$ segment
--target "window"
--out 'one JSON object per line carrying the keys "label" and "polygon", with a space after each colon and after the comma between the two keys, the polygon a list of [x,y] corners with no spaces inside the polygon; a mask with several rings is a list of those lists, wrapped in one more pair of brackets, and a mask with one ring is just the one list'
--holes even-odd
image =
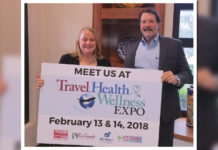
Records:
{"label": "window", "polygon": [[[193,14],[194,16],[193,9],[193,4],[175,4],[174,7],[174,13],[173,32],[173,38],[176,38],[181,40],[183,45],[184,51],[188,62],[193,74],[193,65],[194,61],[193,56],[193,38],[194,34],[193,29]],[[186,115],[187,109],[187,88],[191,87],[189,86],[191,85],[186,84],[179,90],[180,102],[181,110],[183,111],[184,115]]]}
{"label": "window", "polygon": [[179,38],[193,38],[193,11],[191,10],[181,10],[180,12],[180,16],[179,31]]}

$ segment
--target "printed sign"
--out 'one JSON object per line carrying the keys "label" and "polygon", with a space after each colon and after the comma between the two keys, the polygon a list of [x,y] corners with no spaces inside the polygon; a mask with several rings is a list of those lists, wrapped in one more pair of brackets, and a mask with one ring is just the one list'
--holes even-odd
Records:
{"label": "printed sign", "polygon": [[108,67],[93,67],[77,65],[51,64],[44,63],[43,62],[41,76],[46,82],[40,90],[40,96],[38,122],[38,128],[37,143],[44,143],[57,144],[78,145],[105,146],[158,146],[160,111],[162,84],[161,79],[162,71],[154,70],[132,69]]}

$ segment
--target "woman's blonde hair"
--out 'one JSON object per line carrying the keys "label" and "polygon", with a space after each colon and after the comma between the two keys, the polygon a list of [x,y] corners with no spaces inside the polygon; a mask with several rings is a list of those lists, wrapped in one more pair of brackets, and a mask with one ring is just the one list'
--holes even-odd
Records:
{"label": "woman's blonde hair", "polygon": [[97,58],[101,58],[99,59],[103,58],[103,57],[100,46],[99,47],[99,43],[97,39],[97,35],[94,29],[90,27],[85,27],[81,29],[78,36],[76,43],[76,47],[74,51],[73,49],[72,55],[73,57],[77,56],[81,57],[82,55],[81,49],[79,45],[79,41],[81,34],[84,30],[87,30],[93,33],[94,37],[96,41],[96,48],[94,52],[94,56]]}

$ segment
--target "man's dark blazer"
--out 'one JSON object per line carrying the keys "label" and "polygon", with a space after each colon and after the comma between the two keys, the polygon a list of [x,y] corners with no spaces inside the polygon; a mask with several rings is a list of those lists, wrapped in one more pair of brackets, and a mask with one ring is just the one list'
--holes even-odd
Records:
{"label": "man's dark blazer", "polygon": [[[161,119],[164,123],[165,122],[171,121],[181,116],[181,112],[179,100],[178,88],[182,87],[185,83],[187,83],[191,84],[193,81],[193,77],[185,56],[184,51],[182,47],[181,41],[175,39],[163,37],[164,36],[160,36],[159,40],[160,44],[159,68],[159,70],[167,71],[171,71],[181,79],[181,83],[179,87],[169,84],[165,82],[163,83],[162,92],[161,113]],[[141,40],[135,42],[130,44],[127,48],[127,52],[125,60],[124,67],[133,68],[135,68],[135,61],[136,51]]]}

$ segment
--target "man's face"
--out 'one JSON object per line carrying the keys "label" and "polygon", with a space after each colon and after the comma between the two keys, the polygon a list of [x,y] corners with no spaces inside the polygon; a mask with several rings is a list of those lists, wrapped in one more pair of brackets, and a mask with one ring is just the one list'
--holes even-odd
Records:
{"label": "man's face", "polygon": [[143,13],[140,20],[140,29],[146,41],[150,41],[154,38],[156,37],[159,27],[159,23],[157,23],[156,19],[154,14],[150,13]]}

